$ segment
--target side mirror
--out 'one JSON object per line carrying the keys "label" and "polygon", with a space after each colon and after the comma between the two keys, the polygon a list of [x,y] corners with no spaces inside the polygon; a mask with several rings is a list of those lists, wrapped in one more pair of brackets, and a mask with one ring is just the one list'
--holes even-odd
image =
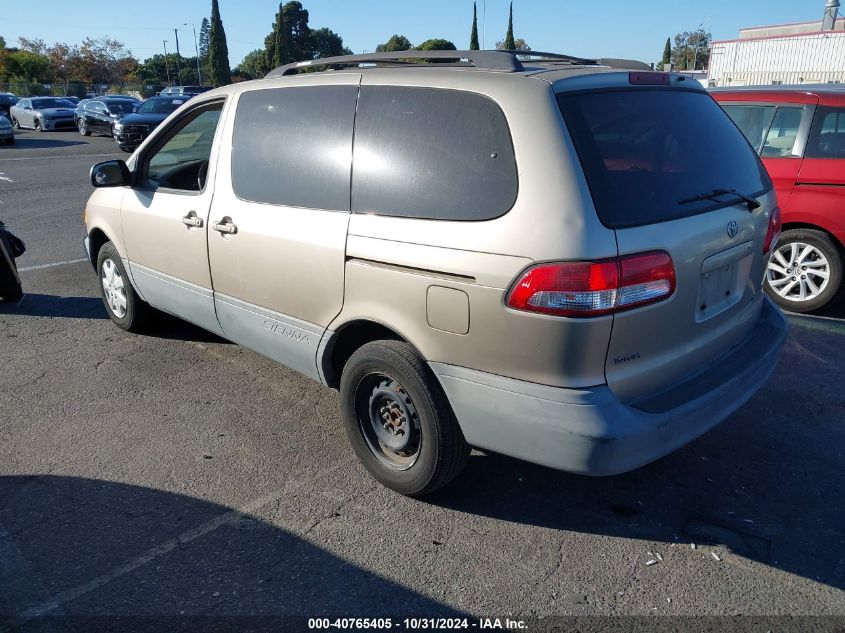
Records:
{"label": "side mirror", "polygon": [[112,160],[96,164],[91,168],[90,175],[91,184],[95,187],[106,187],[125,186],[130,185],[131,179],[129,170],[126,164],[123,160]]}

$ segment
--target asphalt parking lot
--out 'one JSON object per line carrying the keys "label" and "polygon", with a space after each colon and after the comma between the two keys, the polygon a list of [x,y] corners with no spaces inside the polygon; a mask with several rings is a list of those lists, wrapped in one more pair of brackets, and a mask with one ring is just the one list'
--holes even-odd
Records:
{"label": "asphalt parking lot", "polygon": [[26,294],[19,304],[0,305],[0,630],[40,630],[39,615],[71,618],[48,621],[55,630],[80,630],[72,618],[97,616],[173,616],[184,624],[193,616],[434,616],[457,614],[488,617],[584,615],[845,616],[845,359],[845,305],[818,317],[790,316],[791,332],[778,367],[768,385],[734,416],[693,444],[645,468],[612,478],[587,478],[553,471],[491,454],[474,453],[463,476],[449,488],[425,500],[411,500],[388,491],[369,478],[345,441],[334,393],[258,355],[171,318],[163,318],[147,336],[123,333],[108,321],[91,267],[81,260],[88,169],[95,161],[124,156],[110,139],[60,133],[23,132],[15,147],[0,147],[0,216],[30,249],[19,261]]}

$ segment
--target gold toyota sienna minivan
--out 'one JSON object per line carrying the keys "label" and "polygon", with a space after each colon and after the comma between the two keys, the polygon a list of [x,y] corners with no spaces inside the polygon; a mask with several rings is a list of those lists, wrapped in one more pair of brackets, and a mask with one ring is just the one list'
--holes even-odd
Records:
{"label": "gold toyota sienna minivan", "polygon": [[264,79],[227,86],[196,96],[172,114],[127,160],[102,162],[90,170],[95,190],[86,207],[87,248],[110,318],[122,329],[135,332],[157,310],[175,315],[286,365],[340,392],[343,423],[353,448],[372,476],[404,495],[423,495],[445,485],[461,471],[473,446],[575,473],[606,476],[637,468],[689,442],[737,410],[764,384],[774,367],[786,334],[786,321],[762,291],[767,258],[781,227],[771,180],[742,134],[696,81],[621,60],[590,60],[542,53],[406,51],[325,59],[277,68]]}

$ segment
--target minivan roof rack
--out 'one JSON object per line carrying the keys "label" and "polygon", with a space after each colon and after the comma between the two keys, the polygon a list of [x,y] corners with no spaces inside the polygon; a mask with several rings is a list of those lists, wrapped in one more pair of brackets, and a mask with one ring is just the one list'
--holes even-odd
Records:
{"label": "minivan roof rack", "polygon": [[407,64],[407,60],[429,59],[454,61],[457,65],[473,67],[480,69],[510,72],[518,72],[523,70],[522,64],[511,54],[498,51],[413,51],[379,52],[322,58],[297,62],[281,66],[269,72],[265,77],[269,79],[295,74],[302,68],[326,66],[335,69],[357,66],[364,64],[376,64],[399,65]]}
{"label": "minivan roof rack", "polygon": [[292,63],[278,67],[268,73],[264,78],[271,79],[297,74],[301,69],[324,66],[333,70],[370,64],[384,66],[393,66],[418,65],[412,60],[442,60],[441,65],[447,65],[505,72],[521,72],[526,69],[522,62],[538,64],[559,64],[596,66],[600,65],[609,67],[642,70],[650,70],[650,66],[639,61],[615,59],[588,59],[563,54],[534,51],[500,50],[437,50],[431,51],[408,50],[391,52],[378,52],[321,58]]}

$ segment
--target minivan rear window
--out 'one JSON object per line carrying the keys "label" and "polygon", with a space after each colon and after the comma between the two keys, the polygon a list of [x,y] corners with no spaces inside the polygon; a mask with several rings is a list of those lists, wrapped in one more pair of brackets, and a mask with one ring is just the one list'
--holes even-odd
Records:
{"label": "minivan rear window", "polygon": [[356,122],[353,165],[352,212],[438,220],[471,221],[489,220],[507,213],[515,203],[518,187],[517,167],[509,127],[503,111],[494,101],[480,94],[455,90],[396,86],[363,86],[360,92]]}
{"label": "minivan rear window", "polygon": [[586,92],[572,94],[558,93],[557,100],[584,171],[599,218],[609,229],[644,225],[681,218],[737,202],[733,197],[682,203],[690,198],[719,189],[734,189],[738,192],[756,197],[771,189],[771,182],[761,162],[742,134],[712,98],[704,93],[682,90],[641,89]]}

